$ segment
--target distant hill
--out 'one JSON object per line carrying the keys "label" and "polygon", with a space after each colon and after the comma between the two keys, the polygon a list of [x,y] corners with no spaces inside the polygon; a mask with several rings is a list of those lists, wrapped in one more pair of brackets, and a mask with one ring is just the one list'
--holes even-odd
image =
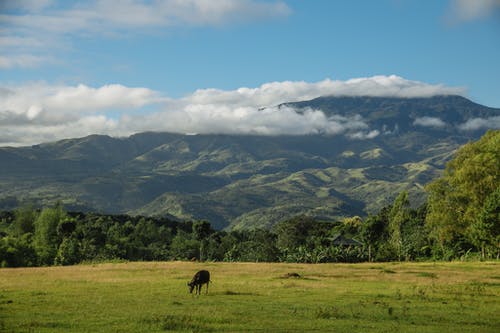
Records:
{"label": "distant hill", "polygon": [[498,121],[500,110],[479,105],[459,96],[438,96],[429,98],[326,97],[303,102],[283,104],[279,107],[293,107],[299,112],[322,110],[326,116],[342,120],[346,129],[339,135],[324,134],[297,136],[206,135],[188,135],[165,133],[142,133],[123,138],[95,135],[26,147],[13,148],[7,147],[0,148],[0,209],[10,209],[22,202],[31,202],[37,205],[48,205],[60,201],[69,209],[75,210],[152,215],[164,215],[181,219],[207,219],[217,228],[247,228],[270,225],[294,215],[304,214],[327,220],[375,212],[388,203],[402,190],[408,190],[413,203],[418,204],[425,201],[423,186],[441,173],[445,163],[459,146],[484,134],[484,119]]}

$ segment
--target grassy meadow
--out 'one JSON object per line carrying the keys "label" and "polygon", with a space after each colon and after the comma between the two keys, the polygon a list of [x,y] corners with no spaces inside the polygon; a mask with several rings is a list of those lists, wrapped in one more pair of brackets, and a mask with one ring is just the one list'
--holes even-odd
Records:
{"label": "grassy meadow", "polygon": [[[60,267],[0,269],[0,332],[253,332],[301,332],[305,331],[338,332],[500,332],[500,262],[320,264],[228,263],[155,262],[130,262]],[[208,295],[194,296],[189,294],[186,284],[198,269],[208,269],[211,273],[213,282],[210,286]],[[290,277],[289,273],[298,273],[301,277]]]}

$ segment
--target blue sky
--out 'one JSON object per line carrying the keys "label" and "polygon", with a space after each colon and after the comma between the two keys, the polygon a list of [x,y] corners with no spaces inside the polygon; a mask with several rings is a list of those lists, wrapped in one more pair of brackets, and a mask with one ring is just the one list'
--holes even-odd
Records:
{"label": "blue sky", "polygon": [[[267,133],[289,133],[290,128],[279,129],[250,117],[256,108],[328,94],[365,94],[406,96],[459,93],[479,103],[494,107],[500,106],[500,0],[382,0],[378,1],[286,0],[234,0],[96,1],[6,0],[0,6],[0,93],[1,145],[19,145],[93,133],[124,135],[143,130],[170,130],[180,124],[182,131],[201,131],[207,127],[217,128],[221,120],[231,119],[230,125],[233,129],[237,118],[255,122],[254,127],[239,130]],[[175,123],[170,127],[156,126],[160,122]],[[186,126],[188,118],[197,122],[196,126]],[[307,132],[311,128],[303,128],[298,133]]]}

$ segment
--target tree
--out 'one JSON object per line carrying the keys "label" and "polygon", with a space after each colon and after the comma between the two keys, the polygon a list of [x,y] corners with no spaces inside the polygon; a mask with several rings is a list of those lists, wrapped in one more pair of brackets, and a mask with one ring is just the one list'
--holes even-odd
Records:
{"label": "tree", "polygon": [[57,228],[60,222],[66,217],[66,213],[63,211],[62,206],[59,204],[52,208],[46,208],[41,211],[34,224],[35,229],[33,241],[35,250],[39,260],[39,264],[44,265],[50,265],[54,263],[54,259],[57,253],[58,248],[62,238],[57,232]]}
{"label": "tree", "polygon": [[0,238],[0,267],[17,267],[34,266],[37,264],[36,259],[36,255],[34,250],[32,246],[32,233],[28,233],[18,237],[8,236]]}
{"label": "tree", "polygon": [[233,245],[237,246],[238,260],[242,261],[263,262],[271,262],[277,260],[279,251],[275,244],[276,244],[276,236],[267,230],[261,229],[256,229],[254,230],[246,231],[242,233],[242,240]]}
{"label": "tree", "polygon": [[430,255],[429,236],[426,228],[425,227],[425,218],[427,211],[427,205],[425,204],[417,209],[410,209],[408,218],[402,226],[401,231],[402,243],[401,254],[405,256],[405,260],[413,260],[417,258],[428,256]]}
{"label": "tree", "polygon": [[206,240],[206,245],[204,248],[204,259],[211,261],[221,261],[224,259],[226,251],[230,249],[233,243],[229,237],[227,239],[228,233],[224,231],[217,231],[210,235]]}
{"label": "tree", "polygon": [[488,196],[478,217],[468,228],[468,234],[471,242],[481,250],[481,256],[484,260],[487,257],[494,257],[498,258],[500,254],[500,185],[495,191]]}
{"label": "tree", "polygon": [[77,223],[76,219],[68,216],[64,216],[60,221],[57,226],[57,234],[62,237],[69,237],[72,235],[76,228],[76,223]]}
{"label": "tree", "polygon": [[77,263],[81,260],[80,255],[79,248],[80,244],[79,244],[78,240],[72,237],[68,237],[63,239],[57,251],[57,253],[54,259],[54,265],[72,265]]}
{"label": "tree", "polygon": [[398,256],[399,260],[401,259],[402,249],[403,244],[402,239],[401,230],[404,223],[409,220],[410,205],[407,191],[402,191],[395,200],[393,205],[389,213],[389,221],[388,227],[390,244],[394,247]]}
{"label": "tree", "polygon": [[195,240],[199,242],[199,260],[202,261],[204,260],[204,251],[207,246],[207,238],[214,232],[209,222],[205,221],[198,221],[192,224],[192,233]]}
{"label": "tree", "polygon": [[343,219],[342,224],[342,228],[344,232],[350,235],[355,234],[357,234],[361,228],[363,221],[361,217],[357,216],[352,216],[354,217],[347,217]]}
{"label": "tree", "polygon": [[170,251],[173,258],[178,259],[182,259],[189,260],[193,258],[199,258],[199,250],[200,246],[199,241],[192,238],[190,234],[185,232],[181,230],[177,230],[177,233],[173,239],[171,244]]}
{"label": "tree", "polygon": [[384,216],[384,212],[388,210],[385,207],[385,211],[383,208],[377,215],[373,216],[369,216],[361,226],[360,235],[364,243],[368,248],[368,260],[371,262],[373,259],[373,253],[378,244],[386,241],[387,237],[386,228],[387,220]]}
{"label": "tree", "polygon": [[306,240],[308,236],[312,231],[317,223],[312,218],[303,216],[299,216],[289,220],[283,221],[275,225],[274,230],[277,236],[277,244],[278,248],[283,249],[287,249],[291,250],[305,244]]}
{"label": "tree", "polygon": [[14,233],[20,235],[27,233],[33,233],[34,229],[34,223],[37,217],[37,213],[31,205],[25,205],[15,210],[14,213],[15,218],[13,223]]}
{"label": "tree", "polygon": [[[500,130],[487,132],[480,140],[464,145],[447,165],[442,177],[429,184],[426,188],[429,194],[426,224],[430,231],[431,237],[439,244],[443,251],[447,248],[451,249],[458,244],[467,240],[479,249],[488,246],[493,246],[492,239],[485,238],[481,218],[485,213],[485,204],[493,193],[498,190],[500,182],[500,136]],[[491,223],[496,224],[500,223],[497,219]]]}

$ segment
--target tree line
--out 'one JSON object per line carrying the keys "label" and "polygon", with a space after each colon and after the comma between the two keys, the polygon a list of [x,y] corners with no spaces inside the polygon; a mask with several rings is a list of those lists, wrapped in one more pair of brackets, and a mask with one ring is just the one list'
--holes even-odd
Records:
{"label": "tree line", "polygon": [[[318,263],[323,262],[358,262],[372,260],[398,260],[399,253],[390,245],[389,209],[384,209],[382,214],[370,217],[364,221],[360,217],[347,218],[339,222],[322,222],[306,216],[299,216],[279,223],[271,229],[220,231],[214,230],[208,221],[178,222],[163,218],[66,212],[61,205],[37,210],[27,206],[11,212],[0,212],[1,227],[0,254],[0,264],[5,267],[29,266],[67,265],[93,261],[125,260],[136,261],[169,260],[292,262]],[[416,237],[422,223],[420,210],[407,209],[411,218],[401,234],[404,247],[401,252],[406,260],[423,259],[429,254],[424,248],[426,244],[426,236]],[[334,243],[339,240],[351,240],[351,243]]]}
{"label": "tree line", "polygon": [[443,176],[427,185],[428,201],[420,207],[413,208],[406,192],[400,193],[392,203],[364,219],[358,216],[348,217],[336,222],[322,222],[306,216],[299,216],[280,222],[270,229],[215,231],[207,221],[174,221],[167,218],[66,212],[60,204],[39,210],[27,205],[12,211],[0,212],[0,265],[4,267],[66,265],[92,261],[127,260],[135,261],[170,260],[296,262],[310,263],[415,260],[449,260],[469,257],[479,259],[500,258],[500,131],[490,131],[478,141],[464,145],[446,167]]}

